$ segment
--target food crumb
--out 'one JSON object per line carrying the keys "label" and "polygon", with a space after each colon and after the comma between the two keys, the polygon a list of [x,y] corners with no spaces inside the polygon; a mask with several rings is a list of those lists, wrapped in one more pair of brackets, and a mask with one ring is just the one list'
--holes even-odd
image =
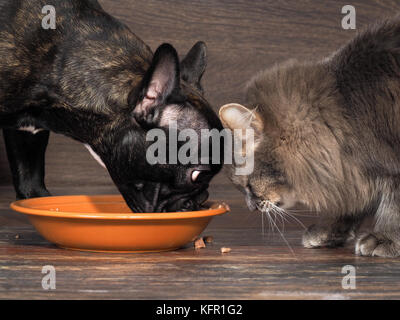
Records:
{"label": "food crumb", "polygon": [[201,238],[197,238],[194,242],[195,249],[199,249],[207,247],[206,246],[204,242],[203,238],[199,237]]}
{"label": "food crumb", "polygon": [[205,243],[212,243],[214,239],[212,236],[205,236],[203,239]]}
{"label": "food crumb", "polygon": [[227,253],[231,252],[231,250],[233,249],[224,247],[222,248],[221,249],[221,253]]}

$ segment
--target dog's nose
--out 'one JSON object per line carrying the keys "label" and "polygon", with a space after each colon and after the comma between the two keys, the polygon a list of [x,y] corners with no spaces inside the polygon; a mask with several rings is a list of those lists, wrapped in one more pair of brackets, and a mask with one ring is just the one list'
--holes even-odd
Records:
{"label": "dog's nose", "polygon": [[202,204],[208,199],[209,194],[207,190],[206,190],[197,195],[185,196],[184,196],[172,203],[171,203],[167,206],[167,210],[163,210],[165,211],[174,212],[174,211],[178,212],[183,211],[195,211],[200,209]]}

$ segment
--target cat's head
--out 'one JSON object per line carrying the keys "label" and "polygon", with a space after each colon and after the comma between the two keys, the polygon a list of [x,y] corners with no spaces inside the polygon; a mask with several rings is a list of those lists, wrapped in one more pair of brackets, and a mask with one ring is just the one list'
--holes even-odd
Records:
{"label": "cat's head", "polygon": [[[238,165],[233,157],[233,164],[227,166],[229,177],[234,184],[245,194],[247,206],[253,211],[257,209],[261,210],[264,205],[272,204],[281,207],[289,207],[293,205],[294,198],[291,186],[287,179],[286,174],[279,157],[274,151],[276,147],[274,140],[269,138],[265,133],[265,125],[263,120],[259,113],[256,109],[250,109],[238,104],[229,104],[224,106],[220,110],[220,117],[222,122],[225,127],[233,131],[243,130],[241,137],[242,141],[237,145],[242,146],[241,151],[242,155],[247,161],[252,158],[253,166],[253,170],[247,174],[238,174]],[[250,135],[246,135],[247,130],[254,132]],[[237,140],[239,135],[232,134]]]}
{"label": "cat's head", "polygon": [[254,161],[254,170],[245,175],[238,175],[235,161],[228,168],[230,179],[245,195],[247,204],[250,209],[263,211],[266,207],[274,205],[284,209],[289,208],[300,202],[316,209],[326,206],[341,189],[337,182],[343,183],[343,170],[338,139],[342,134],[343,120],[338,116],[333,83],[327,74],[317,67],[290,62],[283,66],[277,66],[258,75],[249,83],[246,106],[238,104],[227,104],[220,109],[220,117],[224,127],[233,130],[253,130],[255,139],[246,142],[246,135],[242,135],[241,142],[248,147],[242,149],[246,156]]}

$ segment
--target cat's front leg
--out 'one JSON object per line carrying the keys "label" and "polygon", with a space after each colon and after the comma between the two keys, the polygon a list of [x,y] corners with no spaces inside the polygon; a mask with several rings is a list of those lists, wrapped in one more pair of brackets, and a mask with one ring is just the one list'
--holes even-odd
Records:
{"label": "cat's front leg", "polygon": [[333,218],[331,217],[322,217],[318,223],[309,227],[303,236],[302,243],[304,247],[308,248],[331,247],[331,248],[345,245],[349,241],[355,239],[356,233],[362,222],[365,215],[360,213],[359,215],[343,216]]}
{"label": "cat's front leg", "polygon": [[400,197],[399,193],[394,195],[386,195],[382,196],[381,202],[376,214],[376,224],[373,232],[365,233],[359,236],[355,247],[356,254],[364,256],[370,256],[389,257],[391,258],[400,256]]}

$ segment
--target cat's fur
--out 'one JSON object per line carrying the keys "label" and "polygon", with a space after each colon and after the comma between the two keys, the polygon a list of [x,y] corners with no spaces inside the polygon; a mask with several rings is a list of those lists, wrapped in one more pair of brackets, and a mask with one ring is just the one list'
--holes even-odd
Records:
{"label": "cat's fur", "polygon": [[246,193],[246,201],[251,209],[267,210],[275,205],[285,209],[299,202],[320,213],[321,221],[308,229],[303,238],[303,246],[308,247],[333,247],[344,244],[353,238],[365,217],[374,215],[376,223],[373,231],[357,236],[356,254],[369,256],[396,257],[400,255],[400,18],[394,18],[376,24],[365,31],[330,57],[315,63],[303,63],[292,61],[278,65],[259,74],[250,81],[247,92],[247,108],[236,104],[226,105],[219,111],[222,121],[226,127],[233,129],[255,128],[256,138],[254,145],[255,168],[253,173],[247,176],[236,176],[232,167],[231,180]]}

